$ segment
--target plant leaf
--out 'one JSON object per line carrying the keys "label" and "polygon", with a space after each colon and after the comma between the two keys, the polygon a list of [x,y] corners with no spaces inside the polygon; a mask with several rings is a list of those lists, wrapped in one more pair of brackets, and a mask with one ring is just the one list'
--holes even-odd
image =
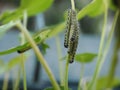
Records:
{"label": "plant leaf", "polygon": [[0,27],[0,37],[2,37],[9,29],[10,31],[10,27],[11,29],[14,25],[15,26],[16,23],[12,21],[8,23],[1,26]]}
{"label": "plant leaf", "polygon": [[[63,31],[65,26],[63,25],[66,23],[62,23],[57,25],[47,27],[40,30],[33,35],[33,38],[37,45],[38,44],[42,44],[40,43],[47,39],[50,38],[54,37],[55,36],[62,31]],[[29,43],[27,41],[25,44],[11,48],[7,50],[1,51],[0,50],[0,55],[10,54],[11,53],[18,51],[22,51],[26,50],[26,51],[30,49],[31,47]]]}
{"label": "plant leaf", "polygon": [[26,10],[27,10],[29,16],[32,16],[37,14],[37,13],[45,11],[47,9],[52,5],[53,1],[54,0],[30,0],[32,1],[26,0],[22,0],[21,2],[21,6],[19,7],[23,10],[21,11]]}
{"label": "plant leaf", "polygon": [[5,69],[5,64],[3,60],[0,60],[0,74],[3,73],[4,73]]}
{"label": "plant leaf", "polygon": [[113,2],[115,1],[111,0],[110,1],[110,2],[109,6],[111,10],[117,10],[117,8]]}
{"label": "plant leaf", "polygon": [[[98,54],[92,53],[84,53],[80,54],[76,54],[75,57],[75,61],[82,63],[87,63],[92,62],[97,55]],[[64,60],[68,57],[66,56],[65,56],[60,59],[60,60]]]}
{"label": "plant leaf", "polygon": [[80,54],[76,54],[75,57],[75,61],[82,63],[87,63],[92,62],[97,55],[98,54],[90,53],[84,53]]}
{"label": "plant leaf", "polygon": [[42,42],[41,45],[40,49],[41,47],[41,51],[43,54],[44,56],[46,53],[46,51],[49,47],[49,45],[44,42]]}
{"label": "plant leaf", "polygon": [[[29,50],[31,47],[29,43],[30,42],[26,42],[25,44],[11,48],[7,50],[3,51],[0,52],[0,55],[10,54],[11,53],[19,51],[20,52],[24,52],[25,50]],[[46,39],[48,34],[49,34],[50,30],[48,29],[43,30],[45,31],[38,32],[40,33],[36,35],[38,36],[34,35],[33,34],[33,38],[36,43],[37,44],[41,44],[41,42],[42,42]]]}
{"label": "plant leaf", "polygon": [[[99,90],[106,89],[106,85],[108,77],[102,77],[98,79],[97,82],[97,86],[96,84],[97,89],[95,90]],[[114,78],[112,82],[111,86],[109,86],[109,88],[113,88],[118,85],[120,85],[120,79],[118,78]]]}
{"label": "plant leaf", "polygon": [[[48,87],[50,88],[46,88],[43,90],[56,90],[52,87]],[[60,89],[63,90],[64,90],[64,86],[60,86]],[[69,90],[71,90],[70,87]]]}
{"label": "plant leaf", "polygon": [[53,37],[57,35],[65,29],[65,23],[63,23],[65,22],[61,23],[57,25],[56,25],[52,28],[50,34],[49,32],[48,38],[49,38]]}
{"label": "plant leaf", "polygon": [[23,12],[26,11],[27,11],[28,16],[32,16],[37,14],[38,13],[42,12],[46,10],[52,5],[53,1],[54,0],[29,0],[31,1],[27,0],[22,0],[21,3],[20,7],[14,11],[10,12],[10,10],[8,13],[8,11],[4,13],[0,16],[0,20],[4,23],[6,23],[12,20],[15,20],[23,17]]}
{"label": "plant leaf", "polygon": [[[50,88],[43,89],[46,90],[56,90],[52,87],[48,87]],[[60,87],[61,90],[64,90],[64,87]]]}
{"label": "plant leaf", "polygon": [[[37,36],[41,35],[41,31],[42,32],[44,32],[47,34],[43,35],[45,34],[42,35],[44,37],[41,37],[45,39],[43,40],[50,38],[51,38],[57,35],[65,29],[65,23],[64,22],[59,24],[46,27],[40,30],[37,31],[39,32],[36,32],[33,36],[33,37],[37,37]],[[46,33],[46,32],[47,32],[48,33]]]}
{"label": "plant leaf", "polygon": [[[21,56],[20,55],[13,58],[6,64],[5,65],[3,61],[3,64],[0,68],[0,74],[4,73],[11,70],[11,69],[20,63],[21,63]],[[26,61],[28,57],[25,53],[24,56],[24,61]]]}
{"label": "plant leaf", "polygon": [[[10,70],[18,64],[22,62],[21,61],[23,58],[21,60],[21,55],[19,55],[15,57],[10,60],[6,65],[6,71],[9,71]],[[24,54],[23,53],[24,58],[24,61],[27,60],[27,56]]]}
{"label": "plant leaf", "polygon": [[80,11],[78,14],[78,19],[82,19],[83,17],[87,15],[93,17],[97,16],[103,13],[104,10],[103,5],[103,0],[94,0],[85,7],[81,10]]}

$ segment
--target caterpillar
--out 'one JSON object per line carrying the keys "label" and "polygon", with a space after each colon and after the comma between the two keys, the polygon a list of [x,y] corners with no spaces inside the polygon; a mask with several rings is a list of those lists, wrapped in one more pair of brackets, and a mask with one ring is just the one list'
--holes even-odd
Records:
{"label": "caterpillar", "polygon": [[68,47],[68,58],[70,63],[72,63],[74,60],[74,56],[75,56],[78,44],[79,34],[79,25],[78,21],[76,17],[76,13],[77,15],[76,11],[75,11],[71,9],[70,10],[68,13],[67,24],[66,29],[67,27],[67,29],[65,33],[65,36],[64,45],[67,49]]}
{"label": "caterpillar", "polygon": [[[21,46],[22,47],[18,49],[17,52],[19,53],[23,53],[30,49],[31,49],[31,47],[29,43],[27,41],[25,44]],[[41,39],[39,36],[34,39],[34,41],[37,43],[35,44],[39,44],[39,43]]]}
{"label": "caterpillar", "polygon": [[76,21],[77,23],[76,15],[76,11],[73,10],[72,13],[72,17],[71,24],[72,22],[71,27],[71,36],[72,34],[71,39],[71,40],[75,40],[76,32]]}
{"label": "caterpillar", "polygon": [[67,17],[66,28],[64,41],[64,47],[67,48],[68,48],[69,38],[70,31],[71,23],[71,9],[69,9],[67,13]]}

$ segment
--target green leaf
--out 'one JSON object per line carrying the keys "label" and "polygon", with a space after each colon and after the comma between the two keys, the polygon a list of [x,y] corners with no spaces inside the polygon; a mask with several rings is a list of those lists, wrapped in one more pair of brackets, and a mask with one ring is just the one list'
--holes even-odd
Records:
{"label": "green leaf", "polygon": [[[23,52],[29,50],[31,47],[29,43],[30,42],[26,42],[25,44],[14,47],[7,50],[1,51],[0,50],[0,55],[11,54],[9,53],[18,52]],[[36,43],[37,44],[41,44],[47,37],[50,32],[50,30],[49,29],[45,29],[41,31],[34,35],[33,34],[33,38]]]}
{"label": "green leaf", "polygon": [[[49,38],[51,38],[57,35],[64,30],[65,24],[66,23],[62,23],[57,25],[47,27],[40,30],[33,35],[33,38],[36,43],[36,44],[40,44],[44,41]],[[0,51],[0,55],[3,55],[12,53],[18,51],[23,51],[23,52],[28,50],[32,48],[31,47],[29,43],[27,41],[25,44],[18,46],[8,49],[9,50]]]}
{"label": "green leaf", "polygon": [[[0,68],[0,74],[4,73],[11,70],[13,68],[20,63],[21,63],[21,59],[22,60],[20,55],[18,56],[17,56],[13,58],[7,63],[6,64],[2,61],[3,64]],[[24,54],[24,61],[26,61],[28,57],[28,55]],[[1,65],[1,61],[0,63]]]}
{"label": "green leaf", "polygon": [[117,11],[117,7],[114,5],[113,0],[110,0],[110,4],[109,5],[110,9],[115,11],[116,9]]}
{"label": "green leaf", "polygon": [[[75,57],[75,61],[82,63],[87,63],[92,62],[97,55],[98,54],[90,53],[84,53],[80,54],[76,54]],[[66,55],[65,57],[63,57],[59,60],[64,60],[68,57]]]}
{"label": "green leaf", "polygon": [[23,12],[22,13],[20,9],[19,13],[18,10],[14,10],[16,11],[5,11],[0,17],[0,21],[3,23],[7,23],[11,21],[11,20],[14,21],[17,19],[21,18],[23,15],[22,16]]}
{"label": "green leaf", "polygon": [[67,56],[63,56],[65,57],[60,58],[60,60],[66,60],[67,58]]}
{"label": "green leaf", "polygon": [[49,32],[48,38],[49,38],[53,37],[57,35],[65,29],[65,23],[63,23],[65,22],[61,23],[57,25],[56,25],[52,28],[50,34]]}
{"label": "green leaf", "polygon": [[[107,88],[106,85],[108,77],[102,77],[98,79],[97,82],[97,86],[96,84],[97,89],[95,90],[102,90]],[[113,88],[118,85],[120,85],[120,79],[118,78],[114,78],[112,82],[111,86],[109,86],[109,88]]]}
{"label": "green leaf", "polygon": [[[52,87],[44,89],[45,90],[56,90]],[[64,87],[59,87],[62,89],[60,90],[64,90]]]}
{"label": "green leaf", "polygon": [[[0,59],[0,68],[1,68],[5,66],[5,62],[4,61]],[[1,69],[0,71],[1,73]]]}
{"label": "green leaf", "polygon": [[49,45],[43,42],[41,43],[41,47],[40,47],[43,54],[46,54],[46,51],[49,47]]}
{"label": "green leaf", "polygon": [[42,12],[49,8],[53,2],[53,0],[30,0],[32,1],[28,0],[22,0],[21,5],[20,9],[21,8],[23,10],[27,10],[29,16],[35,15],[40,12]]}
{"label": "green leaf", "polygon": [[[41,35],[41,32],[43,32],[44,33],[45,32],[45,34],[42,35],[43,37],[41,38],[48,39],[49,38],[55,37],[57,35],[65,29],[65,22],[56,25],[49,26],[42,29],[41,30],[38,30],[38,32],[35,33],[33,36],[33,37],[37,37],[37,36]],[[46,33],[47,32],[47,33]]]}
{"label": "green leaf", "polygon": [[4,13],[0,16],[0,20],[4,23],[6,23],[12,20],[15,20],[23,17],[23,12],[26,11],[27,11],[28,16],[32,16],[37,14],[46,10],[52,5],[53,1],[54,0],[22,0],[21,3],[20,7],[14,11],[12,12],[8,12],[8,11]]}
{"label": "green leaf", "polygon": [[5,72],[5,62],[2,60],[0,60],[0,74]]}
{"label": "green leaf", "polygon": [[76,54],[75,57],[75,61],[82,63],[87,63],[92,62],[97,55],[98,54],[90,53],[85,53],[81,54]]}
{"label": "green leaf", "polygon": [[6,70],[9,71],[10,70],[18,64],[22,62],[21,61],[23,58],[24,55],[24,62],[27,58],[28,57],[24,54],[22,57],[22,58],[21,60],[21,55],[15,56],[17,57],[12,58],[6,66]]}
{"label": "green leaf", "polygon": [[103,13],[104,10],[103,5],[103,1],[101,0],[93,0],[93,1],[81,10],[80,11],[78,14],[78,19],[82,19],[84,17],[88,15],[89,16],[94,17],[99,15]]}
{"label": "green leaf", "polygon": [[[52,87],[48,87],[50,88],[46,88],[43,90],[56,90]],[[64,86],[60,86],[60,89],[63,90],[64,90]],[[69,90],[71,90],[70,87]]]}
{"label": "green leaf", "polygon": [[10,27],[11,29],[14,25],[15,26],[16,23],[12,21],[8,23],[1,26],[0,27],[0,37],[2,37],[9,29],[10,31]]}

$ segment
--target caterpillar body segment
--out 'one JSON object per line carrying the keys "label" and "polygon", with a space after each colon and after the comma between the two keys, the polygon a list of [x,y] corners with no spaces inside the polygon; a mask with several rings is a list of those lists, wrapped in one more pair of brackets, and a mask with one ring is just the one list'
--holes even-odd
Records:
{"label": "caterpillar body segment", "polygon": [[74,61],[74,55],[72,54],[68,54],[69,63],[73,63]]}
{"label": "caterpillar body segment", "polygon": [[71,41],[69,45],[68,52],[69,57],[69,61],[71,64],[74,60],[74,57],[77,49],[78,43],[78,37],[76,41]]}
{"label": "caterpillar body segment", "polygon": [[68,50],[68,54],[72,54],[73,53],[74,41],[70,41],[69,43]]}
{"label": "caterpillar body segment", "polygon": [[78,32],[79,30],[79,26],[76,15],[77,14],[76,11],[73,11],[72,14],[72,28],[71,26],[72,33],[71,40],[75,40],[78,33],[79,34]]}
{"label": "caterpillar body segment", "polygon": [[67,48],[68,48],[69,39],[68,41],[69,37],[69,30],[66,30],[65,34],[64,43],[64,47]]}

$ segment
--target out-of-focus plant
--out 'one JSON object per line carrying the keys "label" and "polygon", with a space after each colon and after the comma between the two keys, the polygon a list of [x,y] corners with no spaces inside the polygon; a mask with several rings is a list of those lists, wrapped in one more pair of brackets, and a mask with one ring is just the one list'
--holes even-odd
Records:
{"label": "out-of-focus plant", "polygon": [[[42,29],[31,36],[26,27],[27,19],[27,17],[35,15],[42,12],[46,10],[52,5],[53,1],[54,0],[30,0],[32,1],[26,0],[21,0],[21,3],[19,7],[14,11],[10,11],[4,12],[0,17],[0,21],[4,24],[0,26],[0,39],[11,28],[15,26],[19,29],[24,37],[23,40],[25,37],[27,41],[22,42],[22,45],[17,46],[4,51],[0,51],[0,55],[4,55],[9,54],[14,52],[18,52],[20,55],[17,56],[13,59],[8,62],[8,64],[4,64],[3,59],[1,62],[2,63],[0,70],[0,74],[11,70],[14,66],[20,64],[18,63],[22,63],[21,67],[24,63],[23,60],[26,60],[26,57],[30,56],[25,54],[26,51],[32,48],[33,49],[41,64],[45,70],[53,86],[52,88],[45,87],[47,88],[44,90],[67,90],[69,89],[68,82],[68,68],[69,63],[66,64],[66,67],[65,76],[61,75],[61,77],[65,77],[66,78],[60,78],[60,86],[57,82],[49,66],[40,51],[37,46],[38,44],[42,44],[45,51],[48,46],[49,45],[43,44],[45,40],[55,37],[65,29],[65,22],[51,26],[48,26]],[[116,62],[118,56],[117,55],[118,51],[117,51],[120,47],[115,46],[115,48],[113,56],[113,60],[111,66],[110,72],[109,72],[108,76],[103,77],[99,79],[99,74],[101,70],[102,64],[104,63],[106,55],[107,55],[108,51],[111,41],[115,28],[118,17],[119,15],[120,17],[119,10],[120,2],[116,8],[112,1],[119,2],[119,0],[112,0],[114,1],[108,0],[94,0],[86,6],[77,13],[77,19],[80,20],[86,16],[93,17],[93,18],[97,16],[102,14],[104,15],[103,20],[104,20],[102,29],[101,38],[99,49],[99,51],[97,54],[91,53],[76,54],[75,57],[75,61],[81,64],[82,65],[86,63],[92,62],[95,57],[97,57],[97,62],[96,66],[95,71],[92,78],[85,87],[79,85],[82,83],[81,78],[84,76],[80,75],[80,80],[78,86],[78,90],[85,90],[83,89],[92,90],[99,90],[105,88],[111,88],[120,83],[119,79],[114,78],[114,75],[111,73],[115,73],[115,71],[116,64],[113,63]],[[108,10],[113,8],[116,13],[115,13],[112,26],[110,31],[108,35],[106,43],[105,42],[106,28],[107,24]],[[24,90],[26,90],[27,89],[25,72],[24,68],[23,67],[24,79]],[[76,9],[75,8],[74,0],[71,0],[72,8]],[[59,57],[61,53],[59,44],[57,44],[59,53]],[[64,73],[62,69],[61,71],[61,66],[60,65],[60,73]],[[119,39],[117,39],[117,46],[120,42]],[[17,83],[13,90],[18,87]],[[3,87],[7,88],[7,84]],[[58,39],[55,40],[58,40],[57,43],[60,43]],[[63,60],[59,60],[60,63]],[[83,71],[82,73],[83,75],[84,70],[80,70]],[[21,22],[23,19],[23,23]],[[116,31],[119,32],[119,30]],[[63,58],[61,57],[60,57],[58,58]]]}

